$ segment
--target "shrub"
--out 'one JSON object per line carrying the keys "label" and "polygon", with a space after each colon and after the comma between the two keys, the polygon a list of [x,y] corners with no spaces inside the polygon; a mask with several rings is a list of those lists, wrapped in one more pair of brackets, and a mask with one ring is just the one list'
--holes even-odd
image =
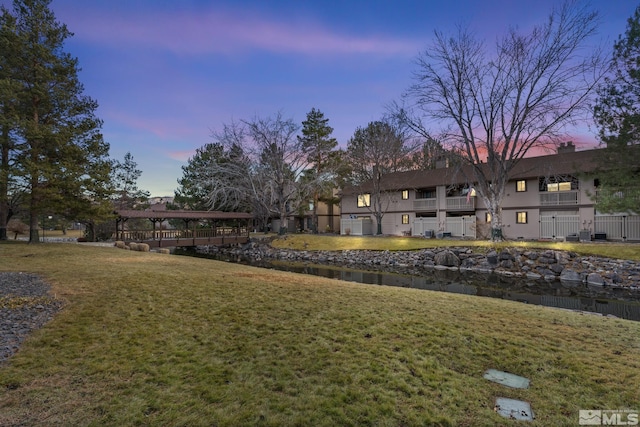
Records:
{"label": "shrub", "polygon": [[12,219],[8,222],[7,226],[7,230],[10,232],[15,233],[14,238],[14,240],[16,240],[19,234],[27,234],[29,230],[29,229],[28,225],[24,223],[19,219]]}

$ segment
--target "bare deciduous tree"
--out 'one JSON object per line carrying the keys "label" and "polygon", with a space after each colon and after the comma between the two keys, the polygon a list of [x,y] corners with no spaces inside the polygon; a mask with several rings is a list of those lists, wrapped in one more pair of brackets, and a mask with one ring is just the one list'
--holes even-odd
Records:
{"label": "bare deciduous tree", "polygon": [[384,189],[382,185],[384,176],[391,173],[409,170],[412,164],[410,157],[417,147],[415,141],[409,140],[399,127],[392,124],[388,121],[377,121],[369,123],[367,127],[356,129],[353,137],[349,140],[346,152],[346,159],[352,172],[351,174],[353,187],[360,191],[358,203],[369,209],[376,219],[377,225],[377,234],[382,234],[382,220],[390,205],[393,195]]}
{"label": "bare deciduous tree", "polygon": [[307,159],[308,153],[303,150],[301,141],[295,136],[300,127],[294,123],[292,119],[284,119],[280,112],[273,117],[260,118],[224,126],[222,132],[214,134],[214,140],[226,147],[236,146],[242,154],[242,158],[237,161],[211,162],[205,166],[208,170],[202,174],[208,181],[201,186],[208,189],[210,206],[214,208],[215,202],[238,206],[242,203],[251,205],[253,212],[264,220],[268,217],[277,217],[280,221],[280,233],[286,233],[289,217],[299,211],[303,205],[308,204],[312,189],[317,187],[317,183],[308,177],[303,178],[309,166]]}
{"label": "bare deciduous tree", "polygon": [[410,127],[425,136],[432,135],[422,118],[443,127],[437,139],[461,157],[462,163],[468,165],[471,172],[467,178],[486,206],[492,218],[492,238],[501,240],[502,232],[501,206],[510,173],[519,161],[535,148],[552,147],[563,138],[568,125],[574,124],[588,109],[589,100],[604,72],[604,63],[598,51],[589,51],[588,40],[595,34],[598,15],[575,2],[568,2],[552,12],[545,23],[536,27],[528,34],[521,34],[512,28],[496,45],[496,52],[490,56],[485,45],[468,30],[460,28],[455,36],[449,37],[436,31],[434,44],[418,57],[415,81],[406,94],[407,109],[398,113]]}

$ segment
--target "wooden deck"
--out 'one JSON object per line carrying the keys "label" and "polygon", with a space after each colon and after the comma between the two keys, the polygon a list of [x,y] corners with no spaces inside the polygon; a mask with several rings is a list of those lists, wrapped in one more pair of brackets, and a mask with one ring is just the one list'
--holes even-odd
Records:
{"label": "wooden deck", "polygon": [[[197,246],[204,245],[215,245],[242,244],[249,241],[249,225],[252,215],[245,213],[210,211],[184,211],[156,210],[152,209],[144,211],[117,211],[118,217],[116,224],[116,239],[128,243],[134,242],[147,244],[152,248]],[[126,230],[124,224],[129,218],[144,218],[150,220],[154,226],[152,230]],[[185,228],[168,230],[156,226],[167,219],[182,219],[185,223]],[[227,225],[229,222],[236,225]]]}
{"label": "wooden deck", "polygon": [[248,231],[243,227],[239,228],[219,227],[215,229],[207,229],[191,231],[179,230],[147,231],[125,231],[120,233],[119,239],[128,244],[132,242],[144,243],[148,244],[151,248],[174,247],[199,246],[204,245],[216,245],[220,246],[230,244],[243,244],[248,242],[249,238]]}

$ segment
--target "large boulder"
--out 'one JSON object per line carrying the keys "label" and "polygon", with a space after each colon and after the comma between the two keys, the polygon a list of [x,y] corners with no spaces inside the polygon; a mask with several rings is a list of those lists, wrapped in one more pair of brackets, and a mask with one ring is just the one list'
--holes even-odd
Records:
{"label": "large boulder", "polygon": [[571,269],[565,268],[560,275],[560,281],[565,285],[574,287],[579,285],[583,283],[584,279],[583,280],[583,275]]}
{"label": "large boulder", "polygon": [[435,264],[438,265],[450,267],[459,267],[461,262],[459,258],[450,250],[446,250],[440,252],[435,255],[434,260]]}
{"label": "large boulder", "polygon": [[587,277],[587,284],[597,286],[604,286],[605,282],[603,278],[600,274],[596,273],[590,273]]}

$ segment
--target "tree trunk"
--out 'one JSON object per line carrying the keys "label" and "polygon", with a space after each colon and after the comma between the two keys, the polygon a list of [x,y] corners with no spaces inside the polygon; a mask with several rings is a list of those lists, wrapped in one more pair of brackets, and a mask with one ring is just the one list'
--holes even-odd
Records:
{"label": "tree trunk", "polygon": [[9,217],[8,189],[9,169],[9,139],[7,126],[3,127],[0,157],[1,160],[0,165],[0,240],[7,240],[7,228]]}
{"label": "tree trunk", "polygon": [[489,212],[491,216],[491,235],[490,237],[491,241],[498,242],[503,240],[502,220],[502,216],[501,207],[497,206],[497,202],[488,204],[490,205]]}
{"label": "tree trunk", "polygon": [[313,207],[312,218],[312,230],[313,234],[318,234],[319,230],[318,231],[319,226],[318,215],[317,210],[318,212],[318,202],[319,200],[317,192],[314,195]]}
{"label": "tree trunk", "polygon": [[288,228],[288,221],[286,209],[284,207],[280,209],[280,225],[278,233],[279,235],[283,235],[287,234]]}
{"label": "tree trunk", "polygon": [[40,243],[39,231],[38,216],[33,207],[33,202],[32,207],[30,211],[29,230],[29,243]]}

